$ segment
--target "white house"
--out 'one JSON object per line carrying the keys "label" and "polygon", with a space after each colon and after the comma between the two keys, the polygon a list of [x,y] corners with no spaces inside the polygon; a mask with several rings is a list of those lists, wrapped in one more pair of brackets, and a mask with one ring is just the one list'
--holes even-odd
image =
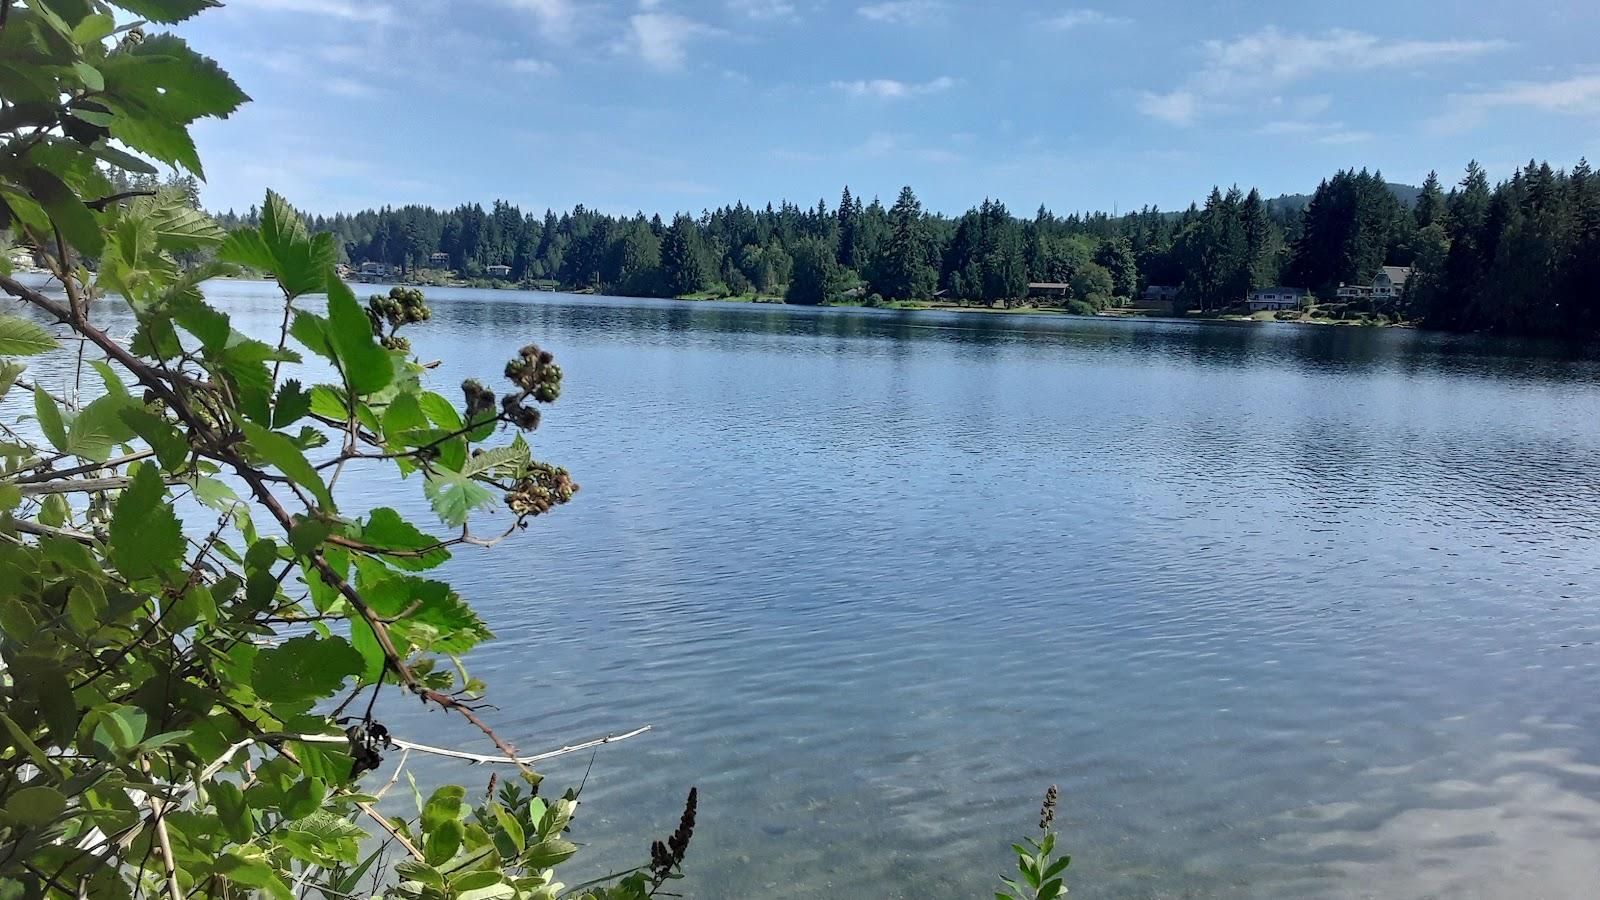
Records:
{"label": "white house", "polygon": [[384,277],[388,275],[390,271],[390,267],[386,264],[381,262],[365,261],[360,264],[359,273],[361,276]]}
{"label": "white house", "polygon": [[1245,303],[1250,311],[1296,309],[1303,305],[1309,293],[1303,288],[1273,286],[1250,291]]}
{"label": "white house", "polygon": [[1382,266],[1374,278],[1371,290],[1374,299],[1398,299],[1403,297],[1406,285],[1412,273],[1412,267]]}
{"label": "white house", "polygon": [[23,247],[14,247],[8,253],[8,258],[12,266],[19,269],[28,268],[32,268],[35,264],[35,259],[31,250]]}
{"label": "white house", "polygon": [[450,258],[448,253],[440,252],[436,252],[430,255],[430,267],[434,269],[448,270],[450,267]]}
{"label": "white house", "polygon": [[511,267],[503,264],[497,264],[486,266],[485,271],[489,277],[502,279],[509,278],[511,274]]}
{"label": "white house", "polygon": [[1371,285],[1341,284],[1336,292],[1337,299],[1344,302],[1360,301],[1375,299],[1383,300],[1398,299],[1403,297],[1406,285],[1412,273],[1411,267],[1383,266],[1376,272]]}

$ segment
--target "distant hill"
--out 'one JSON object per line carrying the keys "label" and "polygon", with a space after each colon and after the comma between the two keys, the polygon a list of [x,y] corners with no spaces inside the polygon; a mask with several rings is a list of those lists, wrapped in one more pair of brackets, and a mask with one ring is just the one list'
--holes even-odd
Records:
{"label": "distant hill", "polygon": [[[1311,200],[1311,194],[1296,194],[1292,195],[1281,195],[1266,201],[1268,208],[1275,212],[1281,211],[1295,213],[1302,212]],[[1411,185],[1389,182],[1387,186],[1392,194],[1405,206],[1409,208],[1414,204],[1421,191],[1420,187]]]}

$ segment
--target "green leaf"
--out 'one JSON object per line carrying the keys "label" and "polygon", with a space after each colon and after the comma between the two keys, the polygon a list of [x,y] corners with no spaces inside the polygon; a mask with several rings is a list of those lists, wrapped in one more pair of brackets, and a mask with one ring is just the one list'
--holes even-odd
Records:
{"label": "green leaf", "polygon": [[444,523],[453,527],[464,525],[473,510],[493,504],[495,495],[482,485],[457,473],[446,471],[429,475],[424,486],[424,494],[430,501],[435,511]]}
{"label": "green leaf", "polygon": [[465,812],[463,805],[465,794],[465,788],[459,785],[446,785],[437,789],[429,798],[421,812],[421,828],[423,832],[432,832],[448,821],[459,821]]}
{"label": "green leaf", "polygon": [[424,852],[426,860],[431,865],[438,866],[450,860],[460,848],[465,836],[465,829],[458,819],[448,819],[427,831]]}
{"label": "green leaf", "polygon": [[155,452],[162,468],[169,471],[179,468],[189,453],[189,445],[182,433],[165,419],[140,406],[129,406],[120,410],[119,415],[138,437],[146,441]]}
{"label": "green leaf", "polygon": [[73,27],[72,34],[73,41],[81,45],[99,42],[113,33],[116,27],[115,21],[112,16],[97,12],[86,17]]}
{"label": "green leaf", "polygon": [[72,422],[67,435],[69,452],[89,460],[100,462],[106,462],[114,445],[132,440],[136,433],[121,416],[122,412],[135,406],[131,397],[112,393],[101,397],[82,409]]}
{"label": "green leaf", "polygon": [[46,437],[57,450],[67,452],[68,446],[66,426],[59,408],[53,398],[41,388],[36,386],[34,392],[35,412],[37,420]]}
{"label": "green leaf", "polygon": [[319,809],[326,794],[326,787],[319,778],[309,777],[300,780],[284,794],[283,815],[290,820],[299,820],[311,815]]}
{"label": "green leaf", "polygon": [[241,424],[250,445],[265,462],[277,468],[297,484],[311,491],[321,505],[331,512],[335,509],[333,498],[318,472],[312,467],[298,447],[286,436],[266,429],[247,420]]}
{"label": "green leaf", "polygon": [[4,397],[14,385],[16,380],[26,368],[23,364],[3,360],[0,364],[0,398]]}
{"label": "green leaf", "polygon": [[524,464],[530,460],[529,449],[526,444],[519,441],[512,445],[488,449],[469,457],[461,469],[462,476],[471,476],[485,473],[505,465]]}
{"label": "green leaf", "polygon": [[34,355],[58,348],[57,342],[45,328],[30,320],[8,315],[0,315],[0,355],[19,356]]}
{"label": "green leaf", "polygon": [[259,848],[248,846],[224,851],[215,864],[214,873],[240,885],[262,889],[279,900],[292,900],[293,894],[276,873]]}
{"label": "green leaf", "polygon": [[26,826],[40,826],[51,822],[65,810],[66,798],[59,790],[48,786],[35,786],[18,790],[5,801],[5,813],[15,821]]}
{"label": "green leaf", "polygon": [[45,169],[34,167],[23,171],[22,180],[32,196],[47,212],[51,221],[74,247],[84,254],[97,257],[103,248],[103,237],[98,218],[59,176]]}
{"label": "green leaf", "polygon": [[381,550],[415,551],[427,548],[428,552],[421,556],[385,556],[386,561],[397,568],[412,571],[419,571],[435,567],[450,558],[449,551],[440,545],[438,539],[422,532],[410,523],[403,520],[394,509],[383,507],[374,510],[356,538],[363,543]]}
{"label": "green leaf", "polygon": [[537,870],[554,866],[574,855],[578,849],[576,845],[564,839],[552,838],[535,844],[527,849],[523,857],[523,862],[528,868]]}
{"label": "green leaf", "polygon": [[214,8],[223,5],[217,0],[118,0],[117,5],[144,19],[164,24],[171,24],[183,21],[206,9]]}
{"label": "green leaf", "polygon": [[280,429],[286,427],[308,414],[311,410],[311,394],[302,389],[301,383],[294,379],[288,379],[282,385],[273,404],[272,427]]}
{"label": "green leaf", "polygon": [[131,580],[175,570],[183,557],[185,546],[181,526],[171,505],[164,501],[165,483],[154,465],[137,465],[131,483],[117,499],[109,529],[109,556],[123,576]]}
{"label": "green leaf", "polygon": [[383,389],[393,381],[394,367],[391,355],[378,344],[373,335],[369,317],[360,307],[348,286],[330,275],[327,284],[329,307],[329,334],[339,364],[352,391],[358,395],[368,395]]}
{"label": "green leaf", "polygon": [[254,834],[253,819],[243,792],[237,785],[229,781],[217,781],[208,785],[207,790],[210,798],[216,809],[224,829],[228,836],[238,843],[247,843]]}
{"label": "green leaf", "polygon": [[255,659],[252,680],[257,694],[270,702],[318,699],[336,691],[346,678],[358,674],[364,666],[359,653],[345,639],[303,636],[291,639],[278,646],[262,650]]}

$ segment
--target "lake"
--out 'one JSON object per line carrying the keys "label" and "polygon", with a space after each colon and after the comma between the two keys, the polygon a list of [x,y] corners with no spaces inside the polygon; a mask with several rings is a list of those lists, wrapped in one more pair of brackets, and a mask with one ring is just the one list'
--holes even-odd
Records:
{"label": "lake", "polygon": [[[534,437],[536,456],[568,466],[584,488],[578,498],[495,551],[461,550],[446,571],[500,636],[467,660],[498,707],[485,715],[527,753],[652,723],[654,731],[595,753],[574,838],[588,847],[567,873],[570,881],[646,860],[649,840],[672,831],[689,785],[700,787],[700,820],[680,887],[688,897],[988,897],[1012,864],[1007,844],[1032,832],[1044,788],[1061,785],[1060,838],[1075,856],[1068,885],[1080,897],[1594,897],[1600,862],[1600,364],[1560,346],[1369,329],[785,307],[431,289],[434,320],[410,333],[447,395],[469,374],[496,387],[504,361],[528,340],[554,351],[566,374],[564,393]],[[484,741],[453,718],[399,702],[380,708],[398,735],[477,750]],[[276,334],[279,314],[271,284],[230,281],[210,292],[245,331]],[[430,519],[415,483],[387,494],[392,472],[345,477],[343,496]],[[413,760],[419,779],[485,779],[488,771]],[[553,785],[578,783],[592,757],[577,754],[546,767]]]}

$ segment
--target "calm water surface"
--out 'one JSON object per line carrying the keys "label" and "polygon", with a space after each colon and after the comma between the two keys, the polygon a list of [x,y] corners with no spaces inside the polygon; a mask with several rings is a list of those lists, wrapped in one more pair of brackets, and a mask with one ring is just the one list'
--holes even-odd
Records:
{"label": "calm water surface", "polygon": [[[1600,875],[1600,366],[1555,347],[1385,331],[840,310],[431,290],[435,320],[412,335],[419,354],[444,359],[438,382],[498,378],[502,362],[529,339],[557,352],[566,389],[535,438],[536,453],[570,467],[584,488],[578,499],[499,550],[460,552],[447,571],[500,635],[468,660],[491,686],[499,729],[529,752],[650,722],[655,731],[595,756],[575,838],[591,845],[569,878],[644,860],[649,840],[672,830],[686,788],[699,785],[702,806],[684,889],[689,897],[985,897],[1010,863],[1006,844],[1031,830],[1042,789],[1058,782],[1075,897],[1596,897]],[[276,334],[272,287],[232,282],[212,291],[244,330]],[[466,747],[480,742],[453,719],[397,703],[385,715],[399,734]],[[393,493],[350,479],[348,496],[427,517],[414,486]],[[414,763],[420,778],[486,778],[486,772]],[[587,755],[549,767],[558,785],[583,778]]]}

